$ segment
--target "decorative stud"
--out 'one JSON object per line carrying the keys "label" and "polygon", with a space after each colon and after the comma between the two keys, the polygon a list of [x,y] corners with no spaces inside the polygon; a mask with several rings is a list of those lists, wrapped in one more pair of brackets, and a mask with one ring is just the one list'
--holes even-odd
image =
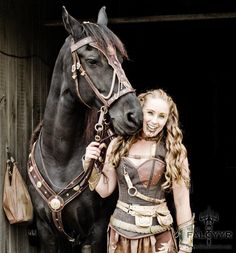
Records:
{"label": "decorative stud", "polygon": [[42,182],[40,181],[38,181],[37,184],[36,184],[39,189],[42,185]]}
{"label": "decorative stud", "polygon": [[54,210],[56,210],[60,208],[61,207],[61,203],[59,199],[56,197],[52,199],[49,204],[50,204],[51,208]]}
{"label": "decorative stud", "polygon": [[80,186],[78,185],[73,188],[75,191],[79,191],[80,190]]}

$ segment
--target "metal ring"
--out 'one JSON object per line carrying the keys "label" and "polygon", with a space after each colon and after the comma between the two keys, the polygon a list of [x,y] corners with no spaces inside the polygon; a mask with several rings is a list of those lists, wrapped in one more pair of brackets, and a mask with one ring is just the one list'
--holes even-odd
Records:
{"label": "metal ring", "polygon": [[105,106],[103,106],[99,109],[101,109],[101,112],[102,110],[105,115],[108,111],[108,108]]}
{"label": "metal ring", "polygon": [[101,138],[99,135],[95,135],[95,141],[100,142]]}
{"label": "metal ring", "polygon": [[[128,188],[128,194],[131,196],[136,196],[137,192],[137,188],[135,187],[132,187]],[[133,190],[133,194],[132,192]]]}
{"label": "metal ring", "polygon": [[94,128],[95,128],[96,131],[102,131],[104,128],[102,124],[98,123],[97,123]]}

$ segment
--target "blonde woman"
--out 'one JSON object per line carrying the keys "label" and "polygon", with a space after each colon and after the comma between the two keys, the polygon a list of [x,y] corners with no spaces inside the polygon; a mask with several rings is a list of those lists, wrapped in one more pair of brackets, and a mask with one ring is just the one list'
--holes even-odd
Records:
{"label": "blonde woman", "polygon": [[[192,252],[194,228],[194,218],[191,211],[189,196],[190,176],[187,157],[187,152],[182,142],[183,137],[179,124],[179,117],[176,105],[170,96],[161,89],[155,89],[139,95],[140,102],[142,106],[143,114],[143,127],[136,135],[123,137],[119,136],[112,140],[107,150],[107,154],[102,173],[97,173],[94,167],[93,176],[89,179],[90,189],[95,190],[104,198],[110,195],[116,187],[117,183],[119,188],[119,196],[116,207],[109,223],[108,253],[155,253]],[[173,220],[165,199],[165,193],[168,191],[173,191],[174,200],[176,212],[176,219],[178,227],[179,243],[177,248],[174,237],[171,231]],[[96,142],[92,142],[87,146],[84,162],[85,170],[92,159],[98,159],[100,155],[102,145]]]}

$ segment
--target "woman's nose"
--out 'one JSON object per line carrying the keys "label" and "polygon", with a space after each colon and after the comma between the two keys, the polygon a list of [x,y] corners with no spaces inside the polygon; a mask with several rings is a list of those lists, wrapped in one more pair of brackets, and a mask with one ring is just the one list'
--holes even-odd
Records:
{"label": "woman's nose", "polygon": [[158,118],[159,117],[153,117],[151,121],[151,123],[157,125],[159,121]]}

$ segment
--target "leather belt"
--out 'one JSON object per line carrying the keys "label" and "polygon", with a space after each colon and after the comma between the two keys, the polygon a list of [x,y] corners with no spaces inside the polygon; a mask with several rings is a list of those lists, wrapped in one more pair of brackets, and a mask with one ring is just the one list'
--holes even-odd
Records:
{"label": "leather belt", "polygon": [[156,234],[161,233],[165,231],[169,230],[171,229],[170,225],[169,227],[164,227],[160,225],[156,225],[147,227],[140,227],[136,225],[125,222],[115,218],[112,215],[110,219],[110,224],[118,228],[120,228],[129,231],[138,233],[149,234]]}
{"label": "leather belt", "polygon": [[145,206],[132,204],[128,204],[119,200],[118,201],[116,206],[125,212],[130,214],[133,216],[140,216],[138,215],[146,216],[155,217],[159,215],[159,214],[164,215],[169,213],[169,210],[167,209],[166,202],[163,203],[159,205],[149,206]]}

